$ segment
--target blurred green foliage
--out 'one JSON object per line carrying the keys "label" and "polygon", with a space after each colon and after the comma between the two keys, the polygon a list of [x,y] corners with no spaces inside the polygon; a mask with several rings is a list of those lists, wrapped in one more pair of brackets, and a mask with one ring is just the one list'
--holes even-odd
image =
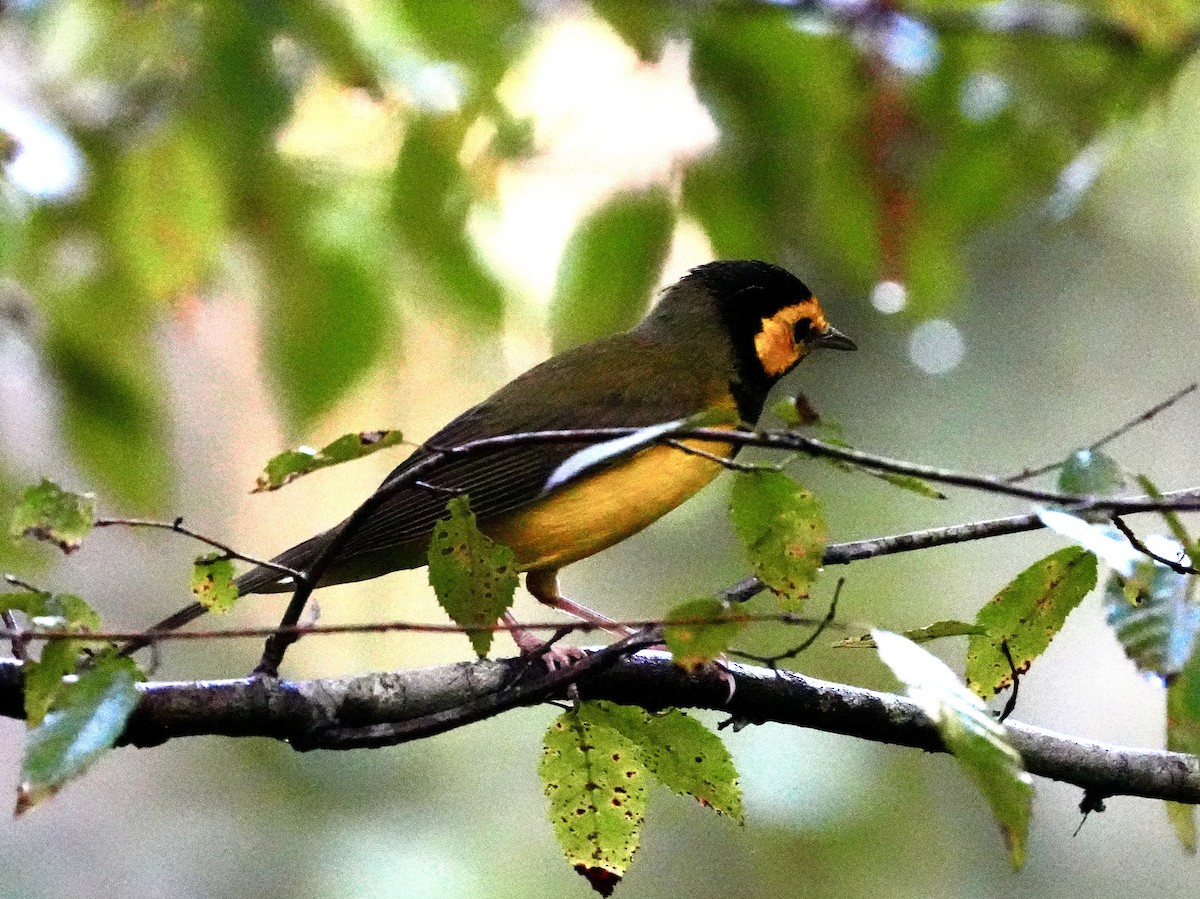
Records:
{"label": "blurred green foliage", "polygon": [[[29,109],[80,160],[77,180],[54,197],[31,197],[6,182],[0,207],[0,274],[23,285],[46,322],[38,338],[61,395],[63,424],[76,460],[95,483],[132,507],[163,506],[174,478],[156,327],[227,276],[232,261],[250,253],[261,303],[261,355],[277,387],[280,415],[293,433],[304,432],[395,345],[397,297],[418,296],[488,334],[502,322],[511,288],[482,260],[469,229],[472,212],[494,202],[496,167],[531,152],[529,129],[505,105],[498,87],[528,53],[555,10],[512,0],[488,4],[231,2],[127,5],[107,0],[65,0],[10,7],[2,22],[34,62],[39,101]],[[700,223],[719,256],[753,256],[801,264],[818,281],[860,291],[885,278],[907,285],[910,314],[920,318],[963,300],[965,243],[979,228],[1053,197],[1064,215],[1078,198],[1056,187],[1066,166],[1161,93],[1182,64],[1196,30],[1197,4],[1178,0],[1145,6],[1109,0],[1003,15],[986,4],[935,2],[884,5],[623,3],[600,0],[593,8],[645,61],[658,60],[670,40],[690,43],[694,84],[721,131],[717,147],[677,168],[678,190],[666,183],[603,207],[580,226],[564,257],[553,315],[556,344],[564,346],[631,323],[658,276],[678,214]],[[306,84],[316,75],[400,107],[403,139],[388,171],[331,169],[284,149],[280,140]],[[480,122],[495,132],[483,151],[465,152]],[[430,70],[442,76],[444,96],[419,88]],[[20,158],[23,136],[5,133],[9,158]]]}
{"label": "blurred green foliage", "polygon": [[[87,483],[132,508],[164,507],[176,478],[171,411],[160,341],[162,325],[218,291],[251,288],[259,313],[260,353],[282,420],[293,436],[305,433],[399,347],[401,315],[413,302],[485,338],[494,337],[514,305],[514,289],[486,260],[471,230],[473,216],[497,202],[497,173],[537,152],[533,125],[507,106],[501,88],[560,12],[554,4],[280,0],[130,3],[113,0],[36,1],[2,6],[0,34],[29,69],[14,73],[23,89],[8,97],[56,139],[67,186],[59,191],[32,191],[14,175],[29,135],[0,119],[0,286],[16,285],[35,313],[25,331],[54,380],[63,432]],[[641,194],[617,196],[578,226],[562,261],[551,326],[560,347],[629,324],[646,303],[678,221],[698,224],[720,257],[760,257],[785,262],[834,292],[863,292],[884,278],[906,285],[909,322],[971,304],[965,255],[974,236],[1032,209],[1067,218],[1076,210],[1125,122],[1153,108],[1194,50],[1200,7],[1194,0],[1085,0],[1059,5],[932,0],[891,3],[594,1],[590,9],[650,64],[675,41],[690,48],[692,82],[721,132],[711,151],[684,159]],[[805,856],[793,831],[774,837],[760,828],[754,849],[721,859],[722,877],[756,874],[769,854],[783,875],[844,896],[847,878],[891,880],[889,852],[919,856],[923,877],[936,876],[925,852],[954,872],[974,864],[912,827],[923,811],[886,795],[869,816],[812,827]],[[283,138],[317,79],[394,112],[395,134],[378,135],[388,157],[382,166],[298,153]],[[1169,746],[1195,750],[1199,708],[1195,652],[1169,690]],[[345,798],[348,765],[368,763],[338,759],[322,793],[296,787],[275,820],[324,820]],[[48,730],[43,747],[67,749],[32,757],[48,790],[100,751],[63,742],[77,728]],[[127,708],[133,672],[103,668],[110,683],[71,711],[78,725],[112,704]],[[1172,598],[1165,634],[1195,636],[1194,580]],[[262,808],[279,802],[282,761],[274,757],[263,772]],[[0,459],[0,508],[14,505],[17,492]],[[27,566],[26,550],[0,541],[0,563]],[[359,808],[379,797],[374,773],[357,784]],[[428,774],[387,783],[402,799],[415,781],[447,781]],[[442,762],[432,753],[407,756],[401,771]],[[833,863],[821,858],[821,842],[840,848]],[[445,810],[421,807],[422,824]]]}

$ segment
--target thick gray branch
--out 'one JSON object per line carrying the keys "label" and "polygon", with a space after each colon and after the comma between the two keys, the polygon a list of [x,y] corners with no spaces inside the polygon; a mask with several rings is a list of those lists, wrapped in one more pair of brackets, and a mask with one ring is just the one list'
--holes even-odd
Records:
{"label": "thick gray branch", "polygon": [[[520,705],[531,705],[562,691],[561,685],[542,691],[531,687],[529,664],[518,660],[501,660],[299,682],[253,679],[143,684],[143,700],[132,718],[123,742],[141,747],[179,737],[206,734],[281,739],[300,749],[359,747],[372,744],[356,737],[382,725],[426,719],[466,706],[486,706],[498,712],[508,706],[497,696],[519,684]],[[728,685],[715,677],[686,675],[663,653],[648,651],[590,673],[577,684],[581,695],[654,708],[673,707],[715,709],[752,723],[776,722],[932,751],[944,751],[934,726],[912,702],[901,697],[754,667],[729,665],[737,690],[728,700]],[[1095,796],[1129,795],[1200,804],[1200,759],[1186,754],[1108,746],[1009,721],[1011,737],[1031,773],[1081,787]],[[0,715],[22,718],[20,663],[5,660],[0,663]],[[412,739],[412,735],[386,729],[375,746]]]}

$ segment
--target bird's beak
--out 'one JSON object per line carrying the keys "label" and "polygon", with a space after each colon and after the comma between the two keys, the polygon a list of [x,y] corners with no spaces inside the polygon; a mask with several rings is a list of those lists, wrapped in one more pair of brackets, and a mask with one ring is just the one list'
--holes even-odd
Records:
{"label": "bird's beak", "polygon": [[853,340],[837,329],[830,324],[818,339],[817,345],[824,348],[846,351],[853,351],[857,349],[857,345]]}

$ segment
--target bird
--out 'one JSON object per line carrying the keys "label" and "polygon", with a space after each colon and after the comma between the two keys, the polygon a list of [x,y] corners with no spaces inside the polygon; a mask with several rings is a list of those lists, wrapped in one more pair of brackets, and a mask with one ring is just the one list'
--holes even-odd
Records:
{"label": "bird", "polygon": [[[600,338],[563,352],[530,369],[445,425],[388,475],[380,489],[437,450],[500,435],[549,430],[648,426],[690,418],[713,409],[731,421],[756,423],[771,389],[813,349],[855,350],[857,344],[827,321],[820,302],[802,281],[779,265],[753,260],[723,260],[696,266],[662,293],[643,320],[627,332]],[[529,443],[508,445],[488,453],[448,458],[380,503],[327,562],[317,587],[371,579],[395,571],[425,566],[433,527],[446,515],[447,497],[465,493],[483,534],[511,549],[530,593],[541,603],[606,628],[615,622],[563,595],[558,584],[558,571],[632,536],[691,497],[720,473],[740,448],[729,442],[686,440],[691,451],[659,443],[586,470],[547,491],[547,484],[562,464],[589,443]],[[292,592],[296,585],[277,568],[257,566],[235,579],[239,594]],[[334,526],[273,557],[273,564],[302,572],[313,563],[337,530]],[[540,639],[515,628],[513,635],[523,653],[545,647]],[[176,627],[203,612],[191,605],[156,627]]]}

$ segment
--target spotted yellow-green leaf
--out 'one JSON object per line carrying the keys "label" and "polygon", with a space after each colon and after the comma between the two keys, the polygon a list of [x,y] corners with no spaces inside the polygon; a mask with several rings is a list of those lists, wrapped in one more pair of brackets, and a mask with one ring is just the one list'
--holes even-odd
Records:
{"label": "spotted yellow-green leaf", "polygon": [[674,708],[653,714],[639,707],[622,705],[603,701],[593,703],[596,721],[621,733],[636,746],[646,767],[656,780],[676,793],[694,797],[700,804],[744,824],[744,814],[737,772],[728,750],[720,737],[684,712]]}
{"label": "spotted yellow-green leaf", "polygon": [[239,596],[238,588],[233,582],[234,570],[233,561],[216,552],[195,559],[191,579],[191,590],[196,599],[206,610],[219,613],[227,612],[232,608]]}
{"label": "spotted yellow-green leaf", "polygon": [[92,528],[95,520],[95,500],[93,494],[79,494],[64,490],[50,479],[43,479],[40,484],[31,486],[24,491],[12,517],[9,533],[14,537],[24,537],[51,542],[67,554],[75,551]]}
{"label": "spotted yellow-green leaf", "polygon": [[[1105,586],[1104,598],[1107,622],[1113,629],[1128,656],[1142,670],[1167,678],[1179,673],[1193,655],[1200,624],[1200,607],[1189,595],[1190,577],[1144,557],[1135,563],[1129,576],[1114,570]],[[1145,539],[1146,545],[1165,558],[1179,558],[1183,548],[1168,538],[1152,534]],[[1185,562],[1191,562],[1187,556],[1181,556]]]}
{"label": "spotted yellow-green leaf", "polygon": [[808,491],[782,472],[760,471],[739,473],[733,485],[731,501],[731,518],[734,530],[740,539],[754,572],[778,598],[783,609],[794,612],[800,608],[822,563],[827,539],[827,530],[819,501]]}
{"label": "spotted yellow-green leaf", "polygon": [[20,814],[52,796],[69,780],[79,775],[113,747],[138,701],[137,682],[143,678],[137,666],[130,658],[109,655],[98,659],[63,691],[53,709],[27,735],[16,813]]}
{"label": "spotted yellow-green leaf", "polygon": [[968,690],[941,660],[899,635],[883,631],[873,631],[873,636],[882,659],[904,685],[908,694],[935,724],[946,747],[984,795],[1005,837],[1012,865],[1018,869],[1023,864],[1033,797],[1033,785],[1020,756],[1010,744],[1004,725],[995,720],[977,695]]}
{"label": "spotted yellow-green leaf", "polygon": [[670,610],[666,616],[667,620],[681,623],[668,624],[665,629],[665,642],[677,665],[689,671],[712,661],[725,652],[744,625],[725,604],[714,598],[701,598],[686,602]]}
{"label": "spotted yellow-green leaf", "polygon": [[[980,697],[989,697],[1011,683],[1013,666],[1021,673],[1044,651],[1061,628],[1067,616],[1096,585],[1097,561],[1094,554],[1078,547],[1066,547],[1033,564],[1019,575],[979,611],[976,622],[986,633],[969,636],[966,669],[967,683]],[[1012,666],[1004,653],[1005,645],[1012,660]]]}
{"label": "spotted yellow-green leaf", "polygon": [[[914,643],[921,643],[943,638],[986,634],[986,630],[981,625],[952,620],[943,620],[924,627],[904,631],[900,634]],[[834,645],[840,648],[874,648],[876,645],[870,633],[859,637],[845,639]]]}
{"label": "spotted yellow-green leaf", "polygon": [[[515,556],[509,548],[492,540],[478,530],[467,496],[452,498],[447,505],[448,515],[435,526],[429,549],[429,580],[441,605],[455,622],[464,628],[492,626],[511,605],[518,581]],[[468,635],[474,649],[481,657],[486,655],[495,634],[490,630],[477,630]]]}
{"label": "spotted yellow-green leaf", "polygon": [[1081,495],[1110,495],[1120,489],[1124,483],[1124,474],[1115,459],[1100,450],[1082,449],[1069,456],[1060,470],[1058,485],[1060,492]]}
{"label": "spotted yellow-green leaf", "polygon": [[345,434],[319,450],[308,447],[301,447],[278,454],[268,461],[263,472],[257,477],[254,493],[276,490],[303,476],[320,469],[345,462],[355,460],[403,442],[402,433],[396,429]]}
{"label": "spotted yellow-green leaf", "polygon": [[569,863],[603,896],[610,896],[617,882],[624,876],[638,847],[645,814],[649,773],[636,744],[608,724],[609,718],[597,703],[585,702],[558,717],[546,733],[539,772],[549,804],[550,823]]}

